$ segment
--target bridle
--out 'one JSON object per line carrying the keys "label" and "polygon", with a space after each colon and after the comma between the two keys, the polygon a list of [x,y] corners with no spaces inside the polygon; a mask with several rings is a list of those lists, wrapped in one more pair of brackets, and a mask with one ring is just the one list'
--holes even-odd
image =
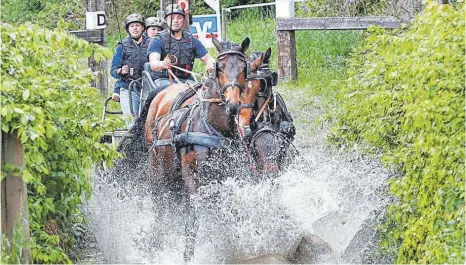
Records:
{"label": "bridle", "polygon": [[[246,60],[245,55],[241,52],[233,50],[228,50],[223,52],[222,52],[217,56],[215,69],[216,73],[217,81],[218,83],[218,66],[219,60],[221,60],[225,58],[229,55],[235,55],[243,62],[245,62],[247,66],[245,71],[247,72],[245,74],[247,77],[248,73],[249,64],[246,63]],[[224,101],[224,94],[227,89],[231,87],[238,87],[240,90],[241,95],[245,92],[245,87],[240,83],[235,80],[227,83],[220,89],[221,95],[221,97]]]}
{"label": "bridle", "polygon": [[[268,64],[263,64],[254,72],[256,73],[252,74],[249,71],[246,81],[250,82],[251,81],[257,80],[262,81],[264,82],[265,86],[260,85],[260,88],[256,95],[258,97],[268,98],[271,96],[273,83],[268,80],[272,78]],[[255,106],[255,102],[250,103],[246,104],[241,104],[240,108],[254,108]]]}

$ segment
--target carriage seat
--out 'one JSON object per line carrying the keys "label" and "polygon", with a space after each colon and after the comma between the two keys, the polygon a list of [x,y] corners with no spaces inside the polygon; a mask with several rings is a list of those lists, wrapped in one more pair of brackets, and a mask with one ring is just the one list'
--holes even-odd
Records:
{"label": "carriage seat", "polygon": [[142,73],[143,79],[142,83],[144,91],[150,92],[156,89],[156,87],[152,78],[151,73],[152,71],[150,67],[150,63],[146,62],[144,65]]}

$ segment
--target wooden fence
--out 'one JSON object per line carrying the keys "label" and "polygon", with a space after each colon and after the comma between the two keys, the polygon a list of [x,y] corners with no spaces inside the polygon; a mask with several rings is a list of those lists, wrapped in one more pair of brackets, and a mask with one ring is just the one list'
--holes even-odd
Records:
{"label": "wooden fence", "polygon": [[371,25],[375,25],[387,28],[397,28],[407,22],[393,17],[333,17],[311,18],[296,18],[294,12],[295,9],[293,0],[276,0],[276,27],[277,35],[278,57],[278,71],[280,78],[295,80],[298,78],[298,72],[296,60],[296,51],[295,30],[365,30]]}

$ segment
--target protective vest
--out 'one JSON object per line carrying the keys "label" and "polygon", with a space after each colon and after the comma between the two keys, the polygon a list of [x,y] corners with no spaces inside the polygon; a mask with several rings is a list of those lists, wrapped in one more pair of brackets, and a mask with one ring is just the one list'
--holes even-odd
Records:
{"label": "protective vest", "polygon": [[131,37],[127,37],[122,41],[123,51],[123,65],[128,65],[129,69],[129,73],[123,77],[122,76],[123,81],[129,82],[128,81],[137,79],[142,77],[142,73],[144,65],[144,63],[148,62],[147,55],[147,49],[151,40],[143,36],[143,40],[141,44],[137,45]]}
{"label": "protective vest", "polygon": [[[194,61],[195,51],[195,47],[193,41],[193,35],[189,32],[185,30],[182,30],[182,38],[179,40],[172,38],[170,33],[167,29],[163,31],[158,33],[158,36],[162,37],[163,45],[162,49],[161,60],[164,60],[168,54],[175,55],[178,61],[175,66],[191,71],[193,67]],[[190,78],[190,74],[174,68],[172,70],[175,75],[179,78],[183,78],[185,79]],[[168,77],[168,73],[164,70],[161,77]]]}

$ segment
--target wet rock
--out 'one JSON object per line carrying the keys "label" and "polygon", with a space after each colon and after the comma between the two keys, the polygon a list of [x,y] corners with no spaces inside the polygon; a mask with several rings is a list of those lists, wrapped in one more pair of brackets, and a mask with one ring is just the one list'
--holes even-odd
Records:
{"label": "wet rock", "polygon": [[276,254],[269,254],[247,259],[244,259],[231,261],[228,263],[237,264],[314,264],[322,262],[327,260],[334,261],[336,260],[330,258],[336,255],[335,254],[329,244],[319,237],[315,235],[306,235],[301,238],[294,251],[287,256]]}
{"label": "wet rock", "polygon": [[323,240],[319,237],[314,235],[308,235],[303,237],[296,250],[291,261],[295,264],[314,264],[318,262],[325,256],[333,255],[333,251],[329,244]]}
{"label": "wet rock", "polygon": [[264,255],[262,256],[245,260],[234,263],[235,264],[293,264],[284,257],[279,255]]}
{"label": "wet rock", "polygon": [[349,244],[342,255],[342,258],[347,262],[353,263],[376,264],[390,264],[394,262],[394,258],[387,254],[377,252],[377,248],[380,238],[380,232],[376,229],[382,223],[385,210],[380,209],[373,212],[361,225],[354,237]]}

